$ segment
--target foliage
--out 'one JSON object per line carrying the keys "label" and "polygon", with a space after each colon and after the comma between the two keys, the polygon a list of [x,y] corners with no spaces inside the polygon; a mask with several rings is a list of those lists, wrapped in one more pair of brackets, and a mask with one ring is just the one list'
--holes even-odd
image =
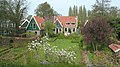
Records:
{"label": "foliage", "polygon": [[[27,5],[26,5],[26,0],[13,0],[11,1],[11,0],[3,0],[4,4],[2,7],[0,7],[0,9],[3,9],[2,12],[0,12],[0,13],[3,13],[2,15],[3,15],[2,18],[5,18],[5,20],[4,21],[7,23],[9,21],[10,23],[15,23],[16,28],[15,29],[17,34],[18,29],[19,30],[19,25],[20,25],[21,20],[23,19],[27,12]],[[9,29],[10,27],[8,28]],[[4,11],[3,10],[4,10]],[[4,12],[4,13],[3,12]]]}
{"label": "foliage", "polygon": [[83,21],[84,23],[87,19],[87,15],[86,12],[87,14],[85,6],[83,6]]}
{"label": "foliage", "polygon": [[84,39],[87,44],[92,44],[93,45],[93,49],[96,50],[97,50],[97,47],[100,46],[99,48],[102,49],[100,47],[104,46],[100,44],[109,44],[110,42],[109,38],[111,37],[112,33],[112,28],[111,27],[105,18],[99,16],[97,17],[92,18],[94,19],[90,19],[92,20],[87,23],[83,25],[85,26],[81,27],[81,31],[83,35]]}
{"label": "foliage", "polygon": [[41,4],[40,4],[35,11],[35,14],[38,16],[42,17],[49,16],[47,17],[51,16],[54,16],[59,15],[50,5],[50,4],[46,2]]}
{"label": "foliage", "polygon": [[22,34],[26,36],[28,37],[30,37],[36,34],[33,32],[26,32]]}
{"label": "foliage", "polygon": [[67,36],[64,35],[64,33],[60,33],[57,37],[57,39],[78,39],[79,37],[80,36],[76,33],[73,33]]}
{"label": "foliage", "polygon": [[73,14],[73,12],[72,7],[69,7],[69,16],[72,16]]}
{"label": "foliage", "polygon": [[104,16],[108,14],[108,12],[110,4],[111,1],[109,0],[101,0],[103,1],[99,0],[96,0],[96,2],[93,6],[93,10],[91,11],[93,11],[93,15],[95,15]]}
{"label": "foliage", "polygon": [[113,21],[111,23],[112,28],[113,26],[115,36],[114,37],[118,39],[120,39],[120,18],[117,18],[113,19]]}
{"label": "foliage", "polygon": [[118,7],[114,6],[110,6],[110,4],[111,0],[96,0],[96,2],[93,6],[92,12],[92,16],[106,16],[106,17],[110,19],[108,20],[114,19],[112,18],[120,17],[120,9],[119,11]]}
{"label": "foliage", "polygon": [[98,51],[94,52],[94,55],[93,66],[98,67],[96,66],[105,67],[103,66],[108,67],[119,67],[120,64],[118,63],[116,63],[116,61],[113,57],[113,55],[111,51],[110,50],[106,50],[104,51],[99,51],[101,52]]}
{"label": "foliage", "polygon": [[78,16],[78,7],[74,5],[73,9],[71,6],[69,9],[69,16]]}
{"label": "foliage", "polygon": [[[29,50],[31,50],[34,49],[37,50],[38,48],[40,48],[44,50],[44,53],[45,53],[45,58],[48,61],[49,59],[53,58],[52,60],[53,62],[59,62],[59,63],[74,63],[76,58],[75,56],[76,55],[74,51],[68,51],[64,49],[60,49],[57,46],[52,46],[49,43],[47,43],[48,39],[47,37],[43,37],[40,42],[36,41],[35,42],[33,41],[32,43],[30,43],[30,45],[29,45]],[[40,46],[40,47],[37,47]],[[54,58],[53,57],[54,57]]]}
{"label": "foliage", "polygon": [[53,36],[54,34],[53,28],[54,30],[56,26],[51,20],[49,20],[45,22],[45,26],[44,27],[45,31],[49,37]]}
{"label": "foliage", "polygon": [[[69,16],[78,16],[78,26],[79,28],[80,24],[85,22],[88,18],[88,14],[86,9],[85,6],[81,6],[78,8],[79,7],[74,5],[73,9],[71,6],[69,9]],[[90,13],[89,12],[89,14],[90,14]]]}
{"label": "foliage", "polygon": [[120,10],[117,8],[119,7],[113,6],[111,7],[110,7],[109,11],[109,15],[112,19],[118,17],[120,17],[119,14]]}
{"label": "foliage", "polygon": [[83,18],[82,20],[83,16],[82,15],[83,13],[82,6],[80,6],[79,9],[79,13],[78,17],[79,19],[79,23],[81,21],[82,23]]}

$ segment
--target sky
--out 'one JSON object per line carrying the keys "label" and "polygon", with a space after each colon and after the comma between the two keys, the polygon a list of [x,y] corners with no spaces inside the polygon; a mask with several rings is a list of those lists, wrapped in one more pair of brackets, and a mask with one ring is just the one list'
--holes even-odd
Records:
{"label": "sky", "polygon": [[[28,14],[31,15],[35,15],[35,14],[34,10],[36,9],[38,5],[42,3],[47,2],[52,6],[50,7],[54,7],[52,8],[60,14],[64,16],[67,16],[68,14],[69,9],[70,5],[72,7],[75,5],[79,6],[77,7],[81,6],[85,5],[85,6],[87,10],[91,10],[92,9],[92,5],[95,4],[96,0],[27,0],[28,4]],[[109,3],[112,5],[110,6],[116,6],[120,8],[120,4],[119,6],[120,2],[120,0],[110,0],[113,2]]]}

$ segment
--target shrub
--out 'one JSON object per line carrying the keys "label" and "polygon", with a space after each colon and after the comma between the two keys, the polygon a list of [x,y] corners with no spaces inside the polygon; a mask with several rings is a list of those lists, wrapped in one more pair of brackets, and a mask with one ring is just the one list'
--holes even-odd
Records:
{"label": "shrub", "polygon": [[62,33],[60,33],[57,38],[60,39],[78,39],[79,37],[80,36],[76,33],[73,33],[67,36],[66,36]]}
{"label": "shrub", "polygon": [[112,35],[112,29],[107,20],[105,20],[107,19],[99,16],[95,17],[94,18],[90,20],[91,21],[85,24],[83,25],[85,26],[81,27],[81,31],[84,37],[85,42],[90,45],[93,46],[94,51],[97,50],[99,49],[97,48],[103,48],[100,46],[103,46],[105,44],[109,44],[110,42],[110,38]]}

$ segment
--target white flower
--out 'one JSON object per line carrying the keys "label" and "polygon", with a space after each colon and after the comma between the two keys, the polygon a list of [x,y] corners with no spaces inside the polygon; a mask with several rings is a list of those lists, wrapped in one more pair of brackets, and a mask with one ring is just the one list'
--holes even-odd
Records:
{"label": "white flower", "polygon": [[37,39],[34,41],[37,42]]}
{"label": "white flower", "polygon": [[39,42],[42,43],[42,41]]}
{"label": "white flower", "polygon": [[35,41],[32,41],[33,44]]}

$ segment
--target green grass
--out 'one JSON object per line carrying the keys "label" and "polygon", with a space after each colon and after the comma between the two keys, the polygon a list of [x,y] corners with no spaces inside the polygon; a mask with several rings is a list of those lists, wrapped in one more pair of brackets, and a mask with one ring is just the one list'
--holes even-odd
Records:
{"label": "green grass", "polygon": [[78,64],[60,64],[62,63],[58,64],[51,64],[53,63],[49,64],[35,64],[33,63],[28,65],[20,64],[11,63],[7,63],[1,62],[0,65],[0,67],[87,67],[83,64],[79,65],[80,64],[76,65]]}
{"label": "green grass", "polygon": [[68,39],[58,39],[53,42],[49,42],[51,45],[56,46],[58,46],[61,50],[61,48],[66,49],[70,48],[71,47],[77,46],[79,44],[77,43],[71,43],[72,40]]}
{"label": "green grass", "polygon": [[76,58],[76,63],[80,63],[80,60],[82,55],[81,54],[81,50],[80,52],[78,43],[74,43],[70,42],[73,40],[71,39],[58,39],[53,42],[51,40],[49,43],[53,46],[58,46],[58,48],[62,49],[66,49],[71,51],[75,51],[77,59]]}
{"label": "green grass", "polygon": [[[2,56],[0,56],[0,58],[4,58],[6,60],[10,62],[13,62],[17,64],[24,65],[26,65],[23,67],[29,67],[29,64],[33,64],[31,66],[33,67],[34,64],[39,64],[37,65],[36,66],[36,67],[40,67],[41,66],[39,61],[44,61],[45,60],[45,56],[44,51],[43,49],[39,49],[38,51],[40,59],[39,59],[35,57],[36,53],[36,51],[35,50],[31,51],[30,51],[24,55],[20,58],[16,60],[12,59],[14,58],[20,54],[23,53],[28,50],[27,45],[26,43],[21,44],[23,45],[18,44],[14,44],[14,48],[12,49],[11,50],[9,53],[5,54]],[[66,49],[71,51],[75,51],[77,59],[76,58],[76,63],[79,64],[80,64],[81,54],[79,48],[78,43],[74,43],[70,42],[73,40],[69,39],[58,39],[53,42],[51,41],[47,43],[49,43],[53,46],[58,46],[59,49]],[[52,67],[74,67],[72,66],[77,67],[83,67],[80,65],[71,65],[67,64],[69,65],[63,64],[54,64],[54,66]],[[5,47],[2,47],[0,46],[1,49],[5,49]],[[46,67],[46,65],[43,65],[43,67]],[[48,67],[51,67],[49,64]],[[19,67],[19,65],[17,66]],[[6,47],[7,49],[7,46]],[[20,47],[17,47],[18,46]]]}

